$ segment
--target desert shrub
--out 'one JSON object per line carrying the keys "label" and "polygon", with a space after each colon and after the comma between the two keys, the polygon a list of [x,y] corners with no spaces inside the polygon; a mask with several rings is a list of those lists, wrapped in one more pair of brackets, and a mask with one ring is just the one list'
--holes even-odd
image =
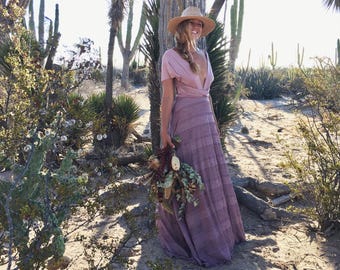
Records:
{"label": "desert shrub", "polygon": [[287,79],[285,84],[285,88],[287,92],[288,95],[297,100],[300,100],[306,98],[304,97],[308,94],[307,87],[305,81],[305,77],[302,72],[298,69],[292,68],[287,71]]}
{"label": "desert shrub", "polygon": [[298,125],[298,129],[303,140],[305,152],[305,157],[296,157],[290,153],[288,155],[289,165],[294,171],[301,181],[299,187],[303,194],[309,195],[308,201],[312,204],[312,209],[313,216],[318,221],[321,230],[325,230],[330,226],[340,220],[340,124],[340,118],[339,111],[340,101],[338,97],[340,96],[340,69],[329,62],[330,61],[320,60],[319,65],[306,75],[305,80],[308,92],[307,101],[310,106],[311,111],[309,115],[300,118]]}
{"label": "desert shrub", "polygon": [[56,131],[60,125],[61,117],[58,116],[54,124],[44,132],[31,131],[31,141],[24,148],[27,157],[25,164],[18,164],[14,162],[11,164],[12,174],[11,178],[0,177],[0,224],[8,234],[1,243],[10,243],[6,246],[0,246],[1,254],[6,254],[8,259],[4,262],[10,265],[13,261],[21,269],[37,269],[43,266],[47,259],[52,257],[58,259],[63,255],[65,250],[64,237],[61,228],[62,222],[69,218],[72,208],[80,202],[85,192],[84,186],[88,176],[78,173],[72,161],[77,157],[72,150],[68,150],[65,155],[61,157],[60,166],[48,162],[47,156],[51,152],[55,151],[57,147],[62,147],[64,139]]}
{"label": "desert shrub", "polygon": [[73,164],[76,154],[64,143],[68,140],[63,131],[63,124],[67,119],[67,113],[64,106],[66,93],[60,88],[54,88],[68,85],[67,74],[60,75],[55,71],[48,71],[43,69],[35,56],[38,52],[31,42],[30,35],[22,26],[21,13],[9,14],[0,9],[0,16],[19,16],[9,18],[13,23],[9,29],[10,35],[0,38],[0,166],[1,170],[0,181],[0,226],[1,230],[0,249],[0,261],[10,269],[14,265],[20,269],[36,269],[43,268],[46,260],[51,257],[58,258],[64,254],[64,237],[61,230],[61,223],[68,218],[71,210],[80,200],[83,194],[87,175],[82,175]]}
{"label": "desert shrub", "polygon": [[87,144],[91,142],[91,124],[88,123],[92,123],[95,115],[85,104],[85,99],[80,94],[72,93],[67,96],[67,102],[64,107],[67,115],[66,120],[63,124],[63,128],[64,134],[68,139],[66,145],[72,147],[72,149],[77,150],[81,149]]}
{"label": "desert shrub", "polygon": [[147,83],[147,72],[148,72],[147,68],[137,68],[139,69],[134,69],[130,70],[130,80],[132,81],[133,85],[146,85]]}
{"label": "desert shrub", "polygon": [[134,122],[139,118],[139,114],[140,110],[138,105],[131,96],[123,95],[119,95],[113,99],[113,112],[112,127],[115,135],[117,135],[113,138],[115,147],[123,145],[128,136],[131,134]]}
{"label": "desert shrub", "polygon": [[[86,103],[89,109],[96,113],[96,115],[93,126],[93,134],[94,140],[93,142],[98,151],[99,150],[105,147],[105,139],[111,139],[115,148],[117,148],[122,145],[123,145],[128,136],[130,135],[132,130],[133,124],[139,117],[139,113],[140,109],[136,102],[130,96],[124,95],[120,95],[113,98],[111,125],[110,127],[106,127],[105,120],[104,106],[105,98],[105,93],[98,93],[100,94],[95,94],[89,97]],[[112,129],[113,138],[107,138],[108,129]]]}
{"label": "desert shrub", "polygon": [[242,69],[238,71],[238,75],[243,82],[248,91],[248,98],[257,100],[277,98],[281,96],[283,88],[282,87],[280,78],[274,75],[273,71],[265,68],[255,69],[252,68],[249,70]]}

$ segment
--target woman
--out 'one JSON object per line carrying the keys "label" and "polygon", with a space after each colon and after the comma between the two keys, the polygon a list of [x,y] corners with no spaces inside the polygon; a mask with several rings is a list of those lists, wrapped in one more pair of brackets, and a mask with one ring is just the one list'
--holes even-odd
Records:
{"label": "woman", "polygon": [[166,51],[162,58],[162,69],[161,76],[163,91],[161,106],[161,133],[162,147],[170,146],[174,147],[171,138],[178,135],[182,141],[176,149],[176,153],[180,160],[192,166],[201,176],[205,186],[204,191],[198,191],[196,195],[200,203],[195,207],[191,204],[187,205],[183,219],[178,218],[176,211],[178,205],[175,199],[171,202],[176,214],[170,214],[159,205],[158,210],[158,217],[156,221],[161,244],[168,255],[176,257],[189,259],[203,266],[214,266],[230,261],[234,244],[246,239],[239,209],[220,142],[219,134],[210,100],[209,91],[213,78],[212,70],[207,53],[198,49],[196,45],[199,38],[205,36],[213,30],[215,26],[214,21],[202,15],[197,7],[188,7],[183,12],[181,16],[171,19],[168,24],[168,30],[175,35],[176,47]]}

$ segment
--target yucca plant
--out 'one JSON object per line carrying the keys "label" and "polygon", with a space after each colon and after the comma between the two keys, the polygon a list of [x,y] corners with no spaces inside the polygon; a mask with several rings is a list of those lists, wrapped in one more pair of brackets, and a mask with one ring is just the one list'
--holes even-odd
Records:
{"label": "yucca plant", "polygon": [[[105,146],[105,142],[103,139],[108,139],[112,140],[114,148],[117,148],[124,144],[125,140],[130,134],[132,130],[133,124],[139,117],[140,108],[139,107],[132,97],[125,95],[120,95],[113,98],[112,103],[112,117],[109,128],[104,122],[103,117],[105,114],[105,93],[93,94],[95,95],[90,96],[86,102],[86,106],[95,113],[93,130],[94,142],[95,146],[100,148]],[[106,136],[111,133],[112,131],[112,138],[107,138]]]}
{"label": "yucca plant", "polygon": [[91,94],[93,95],[89,96],[85,102],[85,103],[89,110],[98,115],[99,114],[103,112],[105,108],[105,92],[101,92],[97,94]]}
{"label": "yucca plant", "polygon": [[134,123],[139,117],[140,108],[139,107],[132,97],[125,95],[119,95],[113,99],[113,111],[112,128],[116,136],[113,138],[114,146],[117,147],[123,145],[125,141],[131,132]]}

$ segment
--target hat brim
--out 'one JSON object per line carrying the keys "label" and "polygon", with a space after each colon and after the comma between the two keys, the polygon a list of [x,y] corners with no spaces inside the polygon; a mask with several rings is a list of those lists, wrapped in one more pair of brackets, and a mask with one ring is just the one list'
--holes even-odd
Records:
{"label": "hat brim", "polygon": [[202,31],[201,36],[205,36],[209,34],[215,27],[215,22],[211,19],[207,17],[201,16],[183,16],[179,17],[176,17],[169,20],[168,25],[168,31],[175,35],[177,27],[181,22],[182,22],[186,20],[198,20],[203,22],[203,27]]}

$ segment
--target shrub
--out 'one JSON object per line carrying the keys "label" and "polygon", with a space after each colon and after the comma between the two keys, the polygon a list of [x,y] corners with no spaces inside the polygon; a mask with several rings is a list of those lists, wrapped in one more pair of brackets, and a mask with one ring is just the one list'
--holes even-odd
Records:
{"label": "shrub", "polygon": [[112,126],[114,133],[116,136],[113,138],[115,147],[118,147],[124,144],[125,141],[130,134],[132,130],[134,122],[139,118],[139,114],[140,110],[139,107],[132,97],[125,95],[119,95],[113,99],[113,113]]}
{"label": "shrub", "polygon": [[89,125],[93,120],[95,115],[92,110],[90,110],[85,104],[85,100],[80,94],[72,93],[67,96],[67,104],[65,104],[66,116],[66,120],[63,124],[63,128],[64,134],[68,139],[66,145],[72,147],[72,149],[77,150],[82,148],[91,141],[90,138],[91,125]]}
{"label": "shrub", "polygon": [[248,98],[257,100],[278,98],[282,93],[283,88],[282,87],[280,79],[278,77],[274,76],[273,71],[264,68],[256,69],[251,68],[248,72],[244,69],[241,69],[238,74],[241,79],[244,83],[244,85],[248,90]]}
{"label": "shrub", "polygon": [[307,100],[311,109],[311,116],[301,117],[298,123],[298,129],[303,140],[305,149],[305,158],[297,157],[288,152],[289,167],[293,168],[298,178],[302,180],[300,187],[303,193],[308,194],[312,203],[314,216],[317,220],[322,231],[340,220],[340,118],[339,111],[340,101],[338,97],[340,96],[340,69],[329,62],[320,59],[319,66],[314,69],[311,73],[306,74],[305,81],[308,93]]}
{"label": "shrub", "polygon": [[[4,258],[9,270],[14,262],[19,269],[38,269],[43,267],[46,260],[51,257],[58,258],[64,254],[64,237],[61,230],[61,225],[68,217],[72,208],[79,202],[83,194],[86,176],[79,175],[73,161],[76,157],[75,153],[65,145],[67,138],[63,133],[62,122],[66,121],[65,113],[65,91],[52,86],[67,87],[68,83],[62,75],[58,76],[57,71],[48,71],[43,69],[35,56],[37,52],[29,39],[30,35],[22,26],[22,21],[19,14],[3,14],[0,8],[0,16],[13,16],[13,24],[9,30],[10,34],[0,38],[0,167],[2,172],[0,182],[0,227],[2,231],[0,245],[0,262]],[[61,78],[56,83],[56,78]],[[6,38],[6,44],[2,43]]]}
{"label": "shrub", "polygon": [[[94,122],[93,134],[94,138],[94,144],[97,149],[105,148],[105,139],[111,139],[115,148],[117,148],[124,144],[125,141],[130,134],[132,130],[133,124],[139,117],[139,107],[134,100],[130,96],[124,95],[120,95],[113,98],[111,127],[106,127],[104,122],[105,116],[104,111],[105,93],[99,93],[89,97],[86,103],[88,108],[93,111],[96,115]],[[113,132],[113,138],[107,138],[107,134],[110,134],[107,129],[111,129]]]}

